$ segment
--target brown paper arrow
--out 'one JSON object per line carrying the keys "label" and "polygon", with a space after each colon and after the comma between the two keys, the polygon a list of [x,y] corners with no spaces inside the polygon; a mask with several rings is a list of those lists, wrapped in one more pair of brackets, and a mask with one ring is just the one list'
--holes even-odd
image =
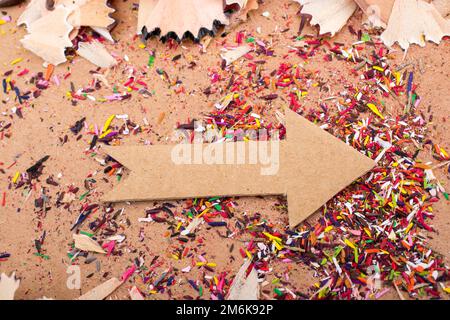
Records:
{"label": "brown paper arrow", "polygon": [[[106,152],[116,160],[131,170],[130,176],[102,199],[106,202],[135,201],[191,198],[196,197],[224,196],[287,195],[290,227],[294,227],[316,211],[327,201],[357,178],[374,167],[375,162],[365,156],[291,110],[287,110],[286,117],[287,140],[279,141],[279,170],[272,175],[267,174],[268,162],[254,161],[254,150],[269,150],[272,155],[277,152],[276,145],[271,141],[232,142],[220,144],[190,144],[184,146],[193,153],[193,162],[198,164],[176,164],[173,160],[173,153],[182,147],[171,145],[107,147]],[[195,155],[207,153],[219,146],[223,146],[225,164],[207,164]],[[237,161],[239,154],[245,154],[245,161]],[[205,184],[204,177],[210,182]]]}

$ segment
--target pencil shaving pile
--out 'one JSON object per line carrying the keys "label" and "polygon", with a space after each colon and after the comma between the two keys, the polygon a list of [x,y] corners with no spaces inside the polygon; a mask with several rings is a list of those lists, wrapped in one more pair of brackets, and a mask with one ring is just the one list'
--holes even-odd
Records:
{"label": "pencil shaving pile", "polygon": [[171,1],[157,0],[141,0],[139,6],[137,33],[145,35],[150,34],[158,30],[162,37],[166,36],[170,33],[174,33],[180,40],[184,37],[186,33],[190,33],[196,38],[200,38],[200,32],[204,29],[211,31],[213,30],[215,21],[226,26],[229,22],[229,18],[224,12],[225,9],[237,6],[238,10],[236,14],[243,20],[246,20],[248,12],[258,8],[258,4],[257,0],[225,0],[225,4],[223,0],[175,0]]}
{"label": "pencil shaving pile", "polygon": [[424,47],[426,40],[434,42],[438,44],[443,37],[450,35],[450,22],[449,18],[450,10],[450,3],[445,0],[436,0],[432,1],[418,0],[292,0],[302,5],[301,13],[311,17],[311,24],[319,26],[320,34],[331,34],[331,37],[344,26],[359,6],[368,17],[369,23],[376,27],[382,27],[386,29],[381,36],[382,41],[388,46],[398,43],[402,49],[407,50],[410,44],[417,44]]}
{"label": "pencil shaving pile", "polygon": [[[81,27],[89,27],[107,39],[111,41],[113,40],[108,30],[116,21],[109,15],[115,11],[106,4],[107,0],[56,0],[53,8],[47,8],[46,4],[46,0],[32,0],[18,19],[17,25],[25,25],[28,33],[21,41],[22,45],[26,48],[42,58],[48,63],[55,65],[63,63],[67,60],[65,53],[66,48],[73,47],[73,40],[78,34]],[[97,43],[94,46],[84,45],[84,56],[89,56],[88,60],[101,67],[112,67],[115,63],[115,59],[107,53],[102,44]],[[102,55],[96,58],[95,55]],[[89,49],[92,51],[86,53]]]}

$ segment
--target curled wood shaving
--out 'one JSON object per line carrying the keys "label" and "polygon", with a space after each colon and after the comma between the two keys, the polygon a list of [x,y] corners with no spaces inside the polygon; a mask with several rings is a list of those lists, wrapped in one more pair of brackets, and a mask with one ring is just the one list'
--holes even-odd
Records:
{"label": "curled wood shaving", "polygon": [[75,248],[76,248],[83,251],[87,251],[101,253],[106,253],[106,252],[98,243],[98,242],[87,236],[82,234],[73,234],[73,238],[75,242]]}
{"label": "curled wood shaving", "polygon": [[238,60],[240,58],[250,52],[253,49],[249,46],[246,45],[235,48],[236,49],[231,49],[221,54],[222,60],[223,58],[226,62],[227,66]]}
{"label": "curled wood shaving", "polygon": [[260,295],[259,285],[258,280],[257,273],[253,267],[247,277],[246,273],[251,263],[251,260],[247,260],[241,267],[234,279],[231,287],[227,296],[227,300],[258,300]]}
{"label": "curled wood shaving", "polygon": [[112,278],[107,281],[87,292],[78,298],[77,300],[102,300],[106,298],[114,292],[123,282],[116,278]]}
{"label": "curled wood shaving", "polygon": [[100,42],[96,41],[90,42],[79,42],[78,47],[77,53],[82,57],[94,64],[102,68],[109,68],[117,64],[117,62],[109,53],[106,49]]}
{"label": "curled wood shaving", "polygon": [[[25,35],[20,41],[25,48],[31,51],[53,65],[57,65],[66,61],[65,52],[65,48],[73,46],[69,36],[70,32],[74,28],[66,21],[70,13],[70,10],[62,6],[58,6],[54,10],[30,24],[28,28],[29,34]],[[52,33],[48,31],[52,29]]]}
{"label": "curled wood shaving", "polygon": [[16,291],[19,287],[20,283],[20,280],[16,279],[15,275],[15,271],[9,277],[4,273],[0,274],[0,300],[14,300],[14,296]]}
{"label": "curled wood shaving", "polygon": [[301,13],[306,14],[311,16],[311,25],[319,25],[320,34],[325,34],[329,33],[332,36],[342,28],[357,8],[357,4],[352,0],[292,0],[302,5]]}
{"label": "curled wood shaving", "polygon": [[421,0],[396,0],[386,29],[381,35],[381,39],[387,46],[391,46],[397,42],[403,50],[407,50],[410,44],[417,44],[421,46],[425,46],[427,40],[438,44],[444,36],[450,35],[450,22],[442,17],[433,5]]}
{"label": "curled wood shaving", "polygon": [[203,28],[212,30],[214,21],[218,21],[223,24],[227,24],[228,20],[223,11],[223,0],[174,0],[170,1],[162,0],[140,0],[137,33],[140,34],[145,26],[148,32],[152,32],[158,29],[161,31],[161,36],[165,36],[172,31],[181,39],[186,32],[190,32],[194,37],[198,37],[199,31]]}
{"label": "curled wood shaving", "polygon": [[31,24],[45,15],[49,12],[46,8],[46,0],[31,0],[30,2],[22,13],[19,17],[17,21],[17,25],[25,25],[27,29],[28,29]]}

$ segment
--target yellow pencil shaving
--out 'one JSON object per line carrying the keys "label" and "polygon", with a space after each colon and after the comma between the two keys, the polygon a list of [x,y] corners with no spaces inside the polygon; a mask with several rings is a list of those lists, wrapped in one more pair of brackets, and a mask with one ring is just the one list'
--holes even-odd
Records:
{"label": "yellow pencil shaving", "polygon": [[367,136],[364,141],[364,145],[367,145],[369,141],[369,136]]}
{"label": "yellow pencil shaving", "polygon": [[367,105],[371,111],[379,117],[384,120],[384,116],[380,113],[378,109],[374,104],[370,103],[367,104]]}
{"label": "yellow pencil shaving", "polygon": [[207,263],[206,266],[213,268],[217,266],[217,264],[212,262],[211,263]]}
{"label": "yellow pencil shaving", "polygon": [[252,257],[251,253],[247,250],[245,250],[245,252],[248,258],[251,259],[252,259]]}
{"label": "yellow pencil shaving", "polygon": [[11,89],[11,78],[8,76],[5,81],[6,81],[7,87],[6,85],[6,90],[8,93]]}
{"label": "yellow pencil shaving", "polygon": [[203,266],[207,263],[204,262],[196,262],[196,266]]}
{"label": "yellow pencil shaving", "polygon": [[384,69],[378,66],[373,66],[373,69],[376,70],[381,71],[379,72],[384,72]]}
{"label": "yellow pencil shaving", "polygon": [[273,243],[275,246],[277,250],[282,250],[283,248],[283,246],[276,241],[274,239]]}
{"label": "yellow pencil shaving", "polygon": [[107,120],[104,125],[102,131],[103,132],[107,131],[112,122],[115,118],[115,115],[111,115]]}
{"label": "yellow pencil shaving", "polygon": [[327,226],[324,231],[326,232],[324,233],[326,233],[332,230],[333,228],[333,226]]}
{"label": "yellow pencil shaving", "polygon": [[405,234],[409,233],[409,232],[413,226],[413,223],[410,223],[406,229],[405,232]]}
{"label": "yellow pencil shaving", "polygon": [[15,184],[17,181],[20,175],[20,172],[16,172],[12,180],[13,183]]}
{"label": "yellow pencil shaving", "polygon": [[399,85],[400,81],[400,74],[399,72],[395,72],[393,73],[396,79],[396,85]]}
{"label": "yellow pencil shaving", "polygon": [[22,61],[24,59],[22,58],[16,58],[18,59],[14,59],[14,60],[10,62],[10,65],[14,65]]}
{"label": "yellow pencil shaving", "polygon": [[349,246],[350,247],[355,250],[356,248],[355,244],[354,244],[350,241],[348,239],[344,239],[345,244]]}
{"label": "yellow pencil shaving", "polygon": [[200,213],[197,217],[198,218],[205,214],[206,213],[211,209],[208,208],[206,209]]}
{"label": "yellow pencil shaving", "polygon": [[281,238],[274,236],[266,232],[263,232],[264,235],[268,238],[273,241],[277,241],[281,243]]}

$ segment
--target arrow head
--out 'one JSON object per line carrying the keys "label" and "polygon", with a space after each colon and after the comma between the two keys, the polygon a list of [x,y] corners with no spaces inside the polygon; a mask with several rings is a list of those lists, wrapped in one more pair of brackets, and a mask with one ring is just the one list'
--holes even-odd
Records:
{"label": "arrow head", "polygon": [[366,173],[375,166],[375,162],[319,127],[289,109],[286,110],[287,146],[284,152],[281,164],[284,178],[287,184],[287,194],[290,228],[294,227],[311,215],[330,199],[358,178]]}

